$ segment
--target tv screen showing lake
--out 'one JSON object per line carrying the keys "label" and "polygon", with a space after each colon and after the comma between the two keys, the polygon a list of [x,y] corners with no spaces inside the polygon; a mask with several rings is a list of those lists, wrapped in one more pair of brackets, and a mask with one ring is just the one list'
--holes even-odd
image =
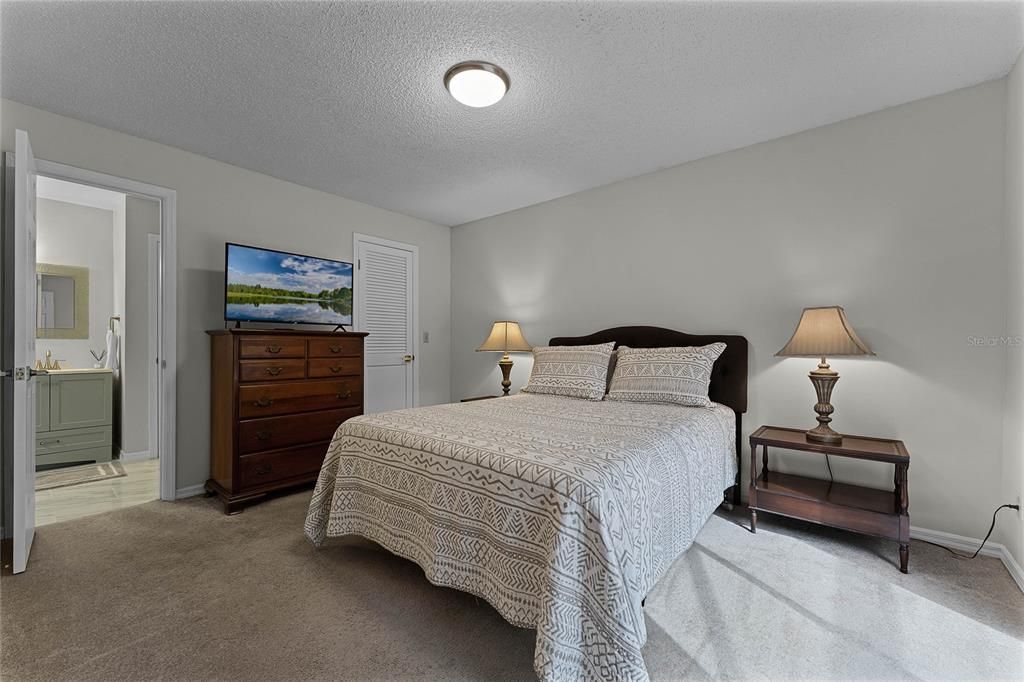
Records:
{"label": "tv screen showing lake", "polygon": [[227,282],[225,319],[231,321],[257,321],[291,323],[310,323],[350,325],[352,321],[352,264],[236,245],[227,244]]}

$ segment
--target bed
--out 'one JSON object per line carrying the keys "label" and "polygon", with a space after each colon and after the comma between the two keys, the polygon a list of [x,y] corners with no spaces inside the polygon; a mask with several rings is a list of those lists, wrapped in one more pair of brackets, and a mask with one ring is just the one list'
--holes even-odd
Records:
{"label": "bed", "polygon": [[642,650],[646,637],[642,600],[684,551],[719,504],[738,497],[738,442],[741,414],[746,410],[747,342],[742,336],[697,336],[654,327],[620,327],[581,337],[555,337],[550,345],[583,345],[612,341],[635,348],[698,345],[724,341],[728,347],[715,363],[709,394],[715,404],[708,408],[574,399],[554,396],[520,394],[505,398],[366,415],[345,422],[334,435],[318,479],[305,524],[306,535],[317,547],[333,536],[360,535],[421,566],[430,582],[484,597],[509,623],[538,631],[534,667],[541,680],[594,679],[647,680]]}

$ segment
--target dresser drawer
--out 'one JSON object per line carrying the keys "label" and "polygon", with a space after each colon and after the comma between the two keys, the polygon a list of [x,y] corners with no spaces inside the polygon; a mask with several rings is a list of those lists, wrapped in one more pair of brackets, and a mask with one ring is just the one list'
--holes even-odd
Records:
{"label": "dresser drawer", "polygon": [[241,421],[238,427],[238,448],[240,453],[244,454],[287,447],[294,445],[330,440],[338,426],[347,419],[361,414],[361,407],[330,410]]}
{"label": "dresser drawer", "polygon": [[321,378],[345,376],[360,376],[363,372],[363,359],[359,357],[339,357],[337,358],[311,358],[308,362],[308,377],[313,378]]}
{"label": "dresser drawer", "polygon": [[305,378],[305,359],[283,359],[281,360],[242,360],[239,364],[239,380],[243,382],[268,381],[275,381]]}
{"label": "dresser drawer", "polygon": [[241,358],[251,358],[255,359],[264,358],[300,358],[305,357],[306,349],[306,341],[302,338],[254,337],[252,338],[244,338],[239,340],[239,354]]}
{"label": "dresser drawer", "polygon": [[250,488],[287,479],[306,476],[313,478],[321,467],[329,446],[329,441],[281,450],[243,456],[239,458],[239,475],[241,488]]}
{"label": "dresser drawer", "polygon": [[349,356],[357,356],[361,354],[363,344],[362,339],[346,338],[334,339],[312,338],[308,340],[309,357],[326,357]]}
{"label": "dresser drawer", "polygon": [[362,381],[360,377],[347,377],[342,379],[247,385],[239,387],[239,397],[238,414],[241,419],[245,419],[361,405],[362,399]]}

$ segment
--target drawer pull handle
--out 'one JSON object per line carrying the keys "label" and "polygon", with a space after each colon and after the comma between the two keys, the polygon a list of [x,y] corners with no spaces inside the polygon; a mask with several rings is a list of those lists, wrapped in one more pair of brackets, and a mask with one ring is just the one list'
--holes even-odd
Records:
{"label": "drawer pull handle", "polygon": [[350,398],[352,395],[352,391],[350,390],[343,393],[339,392],[336,397],[340,400],[344,400]]}
{"label": "drawer pull handle", "polygon": [[38,445],[47,445],[59,443],[61,442],[61,439],[57,438],[59,439],[53,439],[41,441],[39,441]]}
{"label": "drawer pull handle", "polygon": [[272,464],[263,464],[258,466],[254,470],[255,475],[265,475],[271,473],[272,469]]}
{"label": "drawer pull handle", "polygon": [[330,366],[329,368],[331,372],[336,374],[342,371],[344,367],[340,366]]}
{"label": "drawer pull handle", "polygon": [[258,441],[266,441],[270,439],[272,434],[268,431],[258,431],[255,435]]}
{"label": "drawer pull handle", "polygon": [[341,351],[341,347],[337,345],[330,345],[329,348],[330,352],[334,353],[338,353]]}
{"label": "drawer pull handle", "polygon": [[253,402],[256,407],[268,407],[274,404],[274,400],[266,397],[262,397]]}
{"label": "drawer pull handle", "polygon": [[278,366],[279,367],[266,367],[265,372],[269,375],[274,376],[278,376],[282,372],[283,368]]}
{"label": "drawer pull handle", "polygon": [[282,349],[282,347],[277,345],[268,345],[265,349],[267,353],[275,354],[279,353]]}

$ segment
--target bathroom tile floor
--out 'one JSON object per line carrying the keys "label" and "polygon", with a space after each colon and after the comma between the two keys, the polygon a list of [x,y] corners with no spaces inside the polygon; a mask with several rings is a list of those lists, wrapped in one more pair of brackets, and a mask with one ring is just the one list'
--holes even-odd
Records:
{"label": "bathroom tile floor", "polygon": [[122,462],[127,476],[36,492],[36,527],[70,520],[145,503],[159,498],[159,459],[147,459]]}

